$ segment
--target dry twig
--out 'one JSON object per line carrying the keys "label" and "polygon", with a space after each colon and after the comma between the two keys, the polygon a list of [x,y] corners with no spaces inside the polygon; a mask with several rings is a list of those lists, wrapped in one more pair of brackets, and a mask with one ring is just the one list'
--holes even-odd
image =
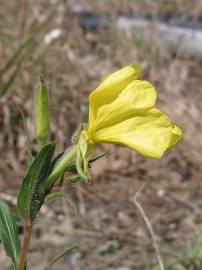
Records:
{"label": "dry twig", "polygon": [[151,224],[147,216],[146,215],[144,210],[141,205],[138,201],[137,199],[142,189],[141,187],[135,194],[133,198],[133,201],[135,205],[139,211],[148,229],[151,236],[152,241],[153,245],[156,255],[159,265],[161,270],[165,270],[164,264],[161,256],[160,253],[159,249],[154,232]]}

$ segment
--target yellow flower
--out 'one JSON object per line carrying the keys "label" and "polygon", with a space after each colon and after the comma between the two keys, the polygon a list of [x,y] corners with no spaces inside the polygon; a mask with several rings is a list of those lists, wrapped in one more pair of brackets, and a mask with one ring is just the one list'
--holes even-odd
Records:
{"label": "yellow flower", "polygon": [[86,133],[88,140],[96,144],[105,143],[120,144],[125,145],[145,156],[159,159],[164,153],[167,150],[174,146],[180,139],[182,132],[180,128],[172,123],[170,119],[165,114],[155,107],[156,97],[156,92],[154,86],[147,81],[139,80],[140,74],[140,67],[137,65],[129,65],[104,78],[96,89],[90,94],[89,101],[90,105],[89,112],[89,121]]}

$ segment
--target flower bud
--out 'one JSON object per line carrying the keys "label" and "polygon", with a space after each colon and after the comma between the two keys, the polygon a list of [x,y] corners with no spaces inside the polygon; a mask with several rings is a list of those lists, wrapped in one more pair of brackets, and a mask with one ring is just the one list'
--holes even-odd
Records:
{"label": "flower bud", "polygon": [[35,108],[35,132],[38,143],[39,143],[40,147],[42,147],[46,144],[49,134],[49,97],[48,88],[43,78],[41,78],[41,82],[37,85],[35,92],[34,102]]}

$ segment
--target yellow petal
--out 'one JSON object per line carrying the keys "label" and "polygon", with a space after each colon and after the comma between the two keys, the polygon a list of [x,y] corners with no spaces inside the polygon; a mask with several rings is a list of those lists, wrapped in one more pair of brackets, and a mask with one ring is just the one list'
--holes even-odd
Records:
{"label": "yellow petal", "polygon": [[169,119],[164,113],[157,109],[154,108],[144,113],[141,113],[133,118],[131,118],[113,126],[99,130],[95,133],[91,134],[92,140],[96,143],[107,143],[122,144],[127,146],[145,156],[155,158],[157,159],[161,157],[165,151],[169,148],[172,135],[173,125]]}
{"label": "yellow petal", "polygon": [[90,106],[92,109],[93,114],[96,115],[97,110],[99,107],[112,102],[128,84],[134,80],[139,78],[140,74],[140,69],[139,65],[129,65],[125,67],[115,72],[114,72],[103,79],[100,84],[90,95],[89,100]]}
{"label": "yellow petal", "polygon": [[93,111],[91,105],[89,105],[89,112],[88,121],[88,125],[89,127],[94,126],[94,116]]}
{"label": "yellow petal", "polygon": [[179,141],[182,135],[182,131],[177,125],[173,125],[172,131],[172,135],[169,147],[169,149],[176,145]]}
{"label": "yellow petal", "polygon": [[93,127],[95,130],[108,127],[116,124],[130,118],[135,116],[138,113],[146,111],[154,107],[156,99],[156,93],[155,89],[152,84],[146,81],[135,80],[129,84],[119,95],[112,103],[102,106],[98,109],[97,114]]}

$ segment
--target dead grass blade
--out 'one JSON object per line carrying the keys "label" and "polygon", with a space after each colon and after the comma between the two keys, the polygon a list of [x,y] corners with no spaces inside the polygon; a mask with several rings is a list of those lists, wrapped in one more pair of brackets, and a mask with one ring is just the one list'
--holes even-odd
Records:
{"label": "dead grass blade", "polygon": [[165,270],[164,264],[161,256],[160,253],[159,249],[154,232],[154,231],[150,222],[149,219],[145,213],[144,209],[138,201],[138,197],[141,191],[141,189],[139,189],[136,193],[133,198],[133,201],[135,205],[139,211],[147,227],[151,237],[152,242],[156,255],[159,265],[159,266],[161,270]]}

